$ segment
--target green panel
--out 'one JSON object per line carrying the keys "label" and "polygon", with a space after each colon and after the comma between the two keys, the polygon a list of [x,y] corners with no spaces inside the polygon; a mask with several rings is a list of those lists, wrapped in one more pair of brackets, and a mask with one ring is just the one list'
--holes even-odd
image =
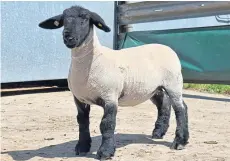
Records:
{"label": "green panel", "polygon": [[171,47],[178,55],[181,61],[182,66],[183,70],[183,74],[185,82],[208,82],[221,83],[230,84],[230,26],[207,27],[203,28],[180,29],[157,31],[138,31],[126,33],[124,40],[120,44],[120,49],[143,45],[145,44],[154,43],[164,44]]}

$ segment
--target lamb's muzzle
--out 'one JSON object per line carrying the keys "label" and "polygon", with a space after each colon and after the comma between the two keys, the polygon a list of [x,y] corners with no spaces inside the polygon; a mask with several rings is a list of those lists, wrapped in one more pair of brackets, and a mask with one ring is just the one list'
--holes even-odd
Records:
{"label": "lamb's muzzle", "polygon": [[[73,46],[66,44],[71,50],[71,62],[68,79],[68,84],[70,89],[74,96],[75,103],[78,110],[79,136],[79,141],[76,147],[76,154],[81,154],[89,152],[91,141],[89,130],[89,119],[90,105],[95,104],[103,107],[104,113],[100,126],[102,137],[102,143],[96,155],[102,159],[110,158],[114,155],[115,151],[114,132],[116,124],[116,115],[118,106],[135,106],[149,99],[158,107],[158,116],[153,133],[153,138],[162,138],[168,128],[171,106],[172,105],[175,112],[177,124],[176,136],[174,140],[171,148],[176,149],[182,149],[187,143],[189,137],[187,107],[182,98],[183,79],[181,71],[181,65],[178,56],[172,49],[167,46],[159,44],[151,44],[120,50],[113,50],[100,44],[93,25],[106,32],[111,31],[105,23],[103,19],[97,14],[81,7],[76,6],[65,10],[62,15],[56,16],[46,20],[39,25],[44,28],[52,29],[64,26],[64,30],[68,29],[70,36],[77,40]],[[58,21],[58,27],[54,24]],[[77,31],[81,31],[80,35]],[[64,34],[64,39],[67,37]],[[69,19],[71,16],[71,22]]]}

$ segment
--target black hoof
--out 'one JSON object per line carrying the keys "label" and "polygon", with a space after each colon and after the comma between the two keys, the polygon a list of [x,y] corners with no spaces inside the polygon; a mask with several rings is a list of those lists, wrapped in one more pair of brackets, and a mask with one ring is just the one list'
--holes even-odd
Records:
{"label": "black hoof", "polygon": [[106,148],[100,147],[98,151],[97,152],[97,156],[96,154],[97,159],[101,160],[105,160],[112,159],[113,155],[114,157],[115,151],[115,147],[110,148]]}
{"label": "black hoof", "polygon": [[178,143],[174,141],[171,146],[170,149],[179,150],[183,150],[185,147],[185,145]]}
{"label": "black hoof", "polygon": [[161,129],[157,129],[155,128],[152,133],[152,138],[155,139],[163,139],[163,136],[166,134],[164,133],[163,133]]}
{"label": "black hoof", "polygon": [[152,137],[154,139],[163,139],[163,135],[158,132],[154,131],[153,130]]}
{"label": "black hoof", "polygon": [[170,148],[170,149],[181,150],[185,148],[186,144],[188,144],[188,139],[189,137],[187,132],[186,135],[182,135],[183,137],[176,136]]}
{"label": "black hoof", "polygon": [[84,156],[90,151],[91,145],[91,139],[90,141],[82,143],[78,143],[75,148],[76,155]]}
{"label": "black hoof", "polygon": [[152,135],[152,139],[163,139],[163,137],[161,136],[156,135]]}

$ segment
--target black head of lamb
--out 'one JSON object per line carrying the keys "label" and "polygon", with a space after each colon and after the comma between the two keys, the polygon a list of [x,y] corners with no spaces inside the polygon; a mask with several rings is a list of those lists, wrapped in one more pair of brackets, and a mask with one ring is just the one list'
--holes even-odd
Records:
{"label": "black head of lamb", "polygon": [[104,21],[97,13],[89,11],[89,10],[79,6],[72,6],[72,7],[65,9],[62,14],[49,18],[40,23],[39,22],[39,27],[46,29],[57,29],[62,27],[63,26],[64,28],[62,33],[63,35],[63,40],[65,45],[69,48],[74,48],[80,46],[84,41],[86,39],[90,32],[90,28],[94,25],[98,28],[106,32],[111,32],[110,28],[106,25]]}

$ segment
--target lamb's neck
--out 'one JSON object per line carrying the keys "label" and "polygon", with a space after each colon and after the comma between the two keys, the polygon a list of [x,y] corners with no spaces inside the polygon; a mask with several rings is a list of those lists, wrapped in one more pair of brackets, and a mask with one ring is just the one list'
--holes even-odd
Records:
{"label": "lamb's neck", "polygon": [[71,54],[72,60],[77,61],[89,60],[89,58],[92,58],[97,55],[100,49],[101,44],[100,43],[96,34],[96,32],[94,28],[92,28],[91,27],[90,32],[86,39],[82,45],[73,49],[72,48]]}
{"label": "lamb's neck", "polygon": [[101,54],[100,50],[101,46],[97,36],[95,30],[91,29],[89,34],[84,43],[79,47],[72,49],[71,60],[71,72],[72,74],[80,76],[79,78],[78,76],[78,80],[83,82],[86,81],[89,75],[90,71],[92,67],[92,63],[101,56]]}

